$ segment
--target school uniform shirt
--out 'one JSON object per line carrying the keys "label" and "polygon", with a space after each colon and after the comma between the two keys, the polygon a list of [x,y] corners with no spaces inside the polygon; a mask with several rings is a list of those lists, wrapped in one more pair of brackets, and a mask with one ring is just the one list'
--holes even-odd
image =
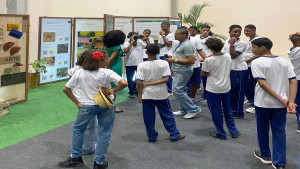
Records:
{"label": "school uniform shirt", "polygon": [[[178,44],[174,51],[174,55],[173,58],[176,59],[185,59],[187,55],[188,56],[193,56],[194,54],[194,49],[193,45],[190,40],[187,39],[181,43]],[[175,71],[188,71],[193,69],[192,65],[187,65],[179,64],[174,62],[173,64],[172,62],[172,70]]]}
{"label": "school uniform shirt", "polygon": [[[170,76],[171,75],[170,71],[169,64],[168,62],[163,60],[158,59],[156,60],[149,60],[139,64],[137,70],[136,79],[139,80],[146,82],[149,82],[162,79],[164,77]],[[142,99],[163,100],[168,98],[168,94],[167,85],[164,83],[161,84],[148,86],[144,88],[143,87],[142,95]]]}
{"label": "school uniform shirt", "polygon": [[232,63],[230,54],[226,53],[225,54],[217,55],[213,55],[210,57],[204,60],[202,68],[202,71],[207,72],[211,73],[210,74],[207,78],[206,90],[213,93],[225,93],[229,92],[231,88],[230,83],[231,61]]}
{"label": "school uniform shirt", "polygon": [[[252,41],[261,37],[254,37],[253,39],[249,40],[249,41],[246,46],[244,53],[243,51],[243,56],[245,60],[246,60],[254,56],[254,54],[252,52]],[[246,66],[251,67],[251,62],[246,64],[248,65]]]}
{"label": "school uniform shirt", "polygon": [[[288,55],[291,61],[294,68],[294,71],[296,75],[297,80],[300,80],[300,47],[297,47],[293,49],[289,49],[287,52]],[[300,90],[299,88],[298,90]],[[299,104],[298,106],[300,106]]]}
{"label": "school uniform shirt", "polygon": [[199,43],[198,45],[197,39],[194,37],[189,37],[189,39],[193,45],[194,49],[194,54],[196,57],[195,63],[193,64],[193,68],[197,68],[200,67],[200,61],[199,63],[200,56],[198,52],[197,51],[197,50],[201,50],[199,46],[201,45]]}
{"label": "school uniform shirt", "polygon": [[[93,95],[97,93],[99,91],[99,87],[101,86],[107,88],[111,88],[111,82],[118,84],[118,82],[123,78],[113,71],[109,69],[101,68],[97,69],[99,70],[94,71],[90,71],[82,69],[77,70],[75,73],[68,82],[67,81],[66,87],[70,88],[74,88],[79,85],[81,89],[77,91],[79,92],[73,93],[74,95],[81,104],[86,105],[98,105],[94,102],[93,97]],[[113,95],[110,96],[113,98]]]}
{"label": "school uniform shirt", "polygon": [[[82,67],[77,65],[76,66],[68,70],[68,74],[72,77],[75,73],[76,72],[80,69],[82,69]],[[79,85],[79,84],[74,88],[73,87],[72,93],[75,95],[73,96],[78,95],[82,92]]]}
{"label": "school uniform shirt", "polygon": [[[147,44],[146,41],[142,41],[143,45],[144,46],[145,46],[143,50],[143,58],[148,58],[148,54],[147,56],[146,51],[147,50],[146,48]],[[149,42],[152,44],[154,44],[154,42],[153,38],[149,36],[148,39],[149,37]]]}
{"label": "school uniform shirt", "polygon": [[[245,51],[246,45],[241,39],[238,39],[234,44],[234,48],[236,52],[242,53],[234,59],[232,59],[232,66],[231,70],[239,71],[243,70],[247,70],[248,68],[248,67],[242,54]],[[230,55],[230,46],[229,39],[228,39],[225,41],[224,48],[225,53],[229,53]]]}
{"label": "school uniform shirt", "polygon": [[[160,54],[158,55],[163,56],[164,56],[164,55],[169,53],[170,51],[171,49],[172,51],[172,45],[169,47],[165,46],[160,48]],[[173,42],[175,39],[174,33],[170,32],[172,33],[170,33],[167,35],[165,37],[168,42]],[[161,35],[160,35],[158,40],[158,44],[164,44],[164,41]]]}
{"label": "school uniform shirt", "polygon": [[[289,80],[297,77],[295,75],[290,64],[286,60],[282,58],[277,56],[269,57],[262,56],[252,61],[251,68],[254,79],[261,79],[265,80],[269,87],[273,90],[279,95],[286,100],[289,96]],[[257,83],[255,88],[254,105],[258,107],[267,108],[283,108],[285,107],[280,101],[276,99],[261,88],[259,84]]]}
{"label": "school uniform shirt", "polygon": [[198,45],[199,50],[203,50],[204,54],[207,56],[208,56],[212,53],[211,52],[207,47],[205,44],[206,40],[212,36],[208,36],[204,38],[201,38],[200,34],[199,36],[196,36],[198,41],[199,47]]}
{"label": "school uniform shirt", "polygon": [[[126,53],[125,60],[126,66],[136,66],[140,63],[143,62],[143,50],[145,47],[143,44],[142,40],[140,39],[137,40],[137,45],[135,46],[132,45],[131,49]],[[130,42],[125,42],[122,47],[123,49],[123,50],[129,46],[130,44]]]}
{"label": "school uniform shirt", "polygon": [[173,57],[174,56],[174,52],[176,48],[180,43],[180,41],[176,40],[175,39],[172,43],[172,49],[168,51],[170,52],[167,53],[168,55]]}

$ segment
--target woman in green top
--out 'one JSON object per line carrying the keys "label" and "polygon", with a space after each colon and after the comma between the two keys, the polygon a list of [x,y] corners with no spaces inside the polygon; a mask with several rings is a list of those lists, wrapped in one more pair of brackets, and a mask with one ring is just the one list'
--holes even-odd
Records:
{"label": "woman in green top", "polygon": [[[124,43],[126,37],[125,33],[119,30],[115,30],[107,32],[104,36],[103,39],[103,40],[105,47],[105,49],[109,56],[109,61],[108,65],[110,69],[117,73],[118,75],[122,76],[122,60],[121,58],[122,50],[120,45]],[[124,111],[122,110],[117,107],[116,108],[116,112],[119,113]],[[111,83],[112,87],[115,87],[115,84]],[[114,94],[115,98],[116,100],[116,94]]]}

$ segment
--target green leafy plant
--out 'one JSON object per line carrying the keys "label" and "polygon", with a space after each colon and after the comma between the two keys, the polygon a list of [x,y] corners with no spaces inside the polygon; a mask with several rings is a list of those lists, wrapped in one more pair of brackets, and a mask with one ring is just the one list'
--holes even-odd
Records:
{"label": "green leafy plant", "polygon": [[[215,27],[215,25],[209,22],[201,22],[203,21],[198,22],[198,20],[200,17],[202,13],[204,8],[210,6],[209,3],[205,2],[201,3],[203,4],[194,4],[190,9],[188,14],[177,13],[178,17],[183,21],[181,22],[188,24],[190,26],[196,26],[198,30],[199,29],[204,25],[208,25],[212,28],[213,27]],[[212,33],[214,37],[218,37],[224,40],[228,38],[224,35],[220,34]]]}
{"label": "green leafy plant", "polygon": [[41,59],[43,60],[36,60],[32,63],[28,65],[31,65],[31,67],[29,67],[29,72],[30,74],[45,73],[47,72],[46,67],[44,64],[47,62],[46,59]]}

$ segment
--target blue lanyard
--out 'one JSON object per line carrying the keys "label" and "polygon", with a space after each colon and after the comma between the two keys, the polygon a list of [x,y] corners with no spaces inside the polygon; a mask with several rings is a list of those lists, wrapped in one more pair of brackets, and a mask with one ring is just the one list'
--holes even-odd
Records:
{"label": "blue lanyard", "polygon": [[180,44],[175,48],[174,53],[181,45],[181,44],[185,42],[186,41],[188,40],[186,38],[182,43],[178,43]]}

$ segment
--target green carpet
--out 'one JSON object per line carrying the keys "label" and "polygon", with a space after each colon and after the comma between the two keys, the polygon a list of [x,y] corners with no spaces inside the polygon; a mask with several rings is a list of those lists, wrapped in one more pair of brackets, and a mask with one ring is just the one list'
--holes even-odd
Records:
{"label": "green carpet", "polygon": [[[27,102],[17,104],[10,107],[10,113],[0,118],[0,149],[1,149],[40,134],[68,123],[74,121],[76,117],[78,109],[72,101],[68,99],[62,90],[67,81],[64,81],[55,83],[39,86],[35,89],[28,90],[28,98]],[[116,103],[122,102],[128,99],[128,87],[123,90],[118,92]]]}

